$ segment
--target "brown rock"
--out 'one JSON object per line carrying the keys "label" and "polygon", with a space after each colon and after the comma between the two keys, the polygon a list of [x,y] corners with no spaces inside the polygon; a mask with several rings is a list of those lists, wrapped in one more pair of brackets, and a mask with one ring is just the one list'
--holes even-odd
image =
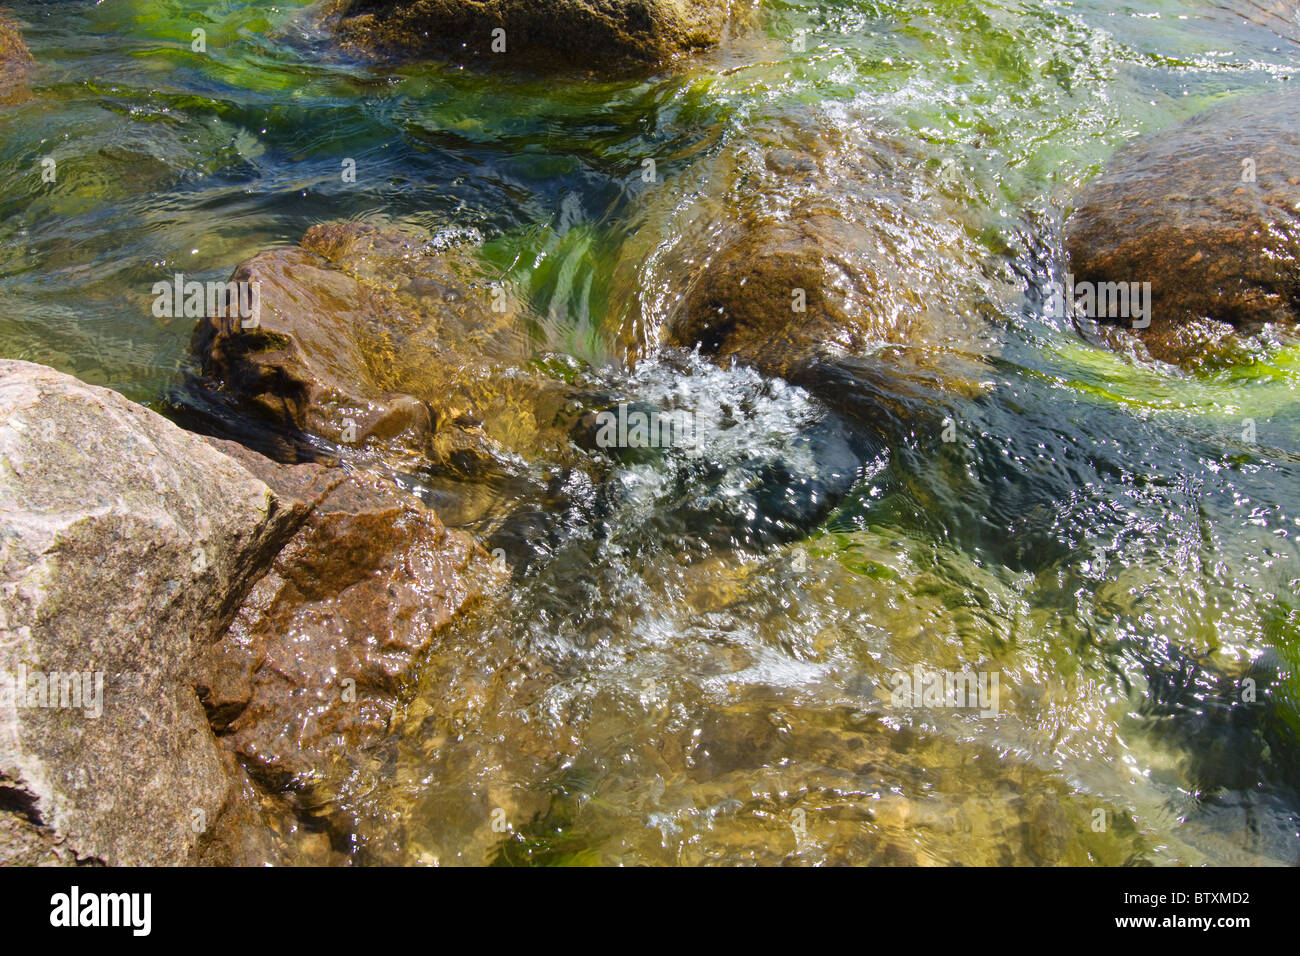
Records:
{"label": "brown rock", "polygon": [[251,593],[223,640],[211,648],[200,690],[213,727],[264,792],[286,797],[298,818],[330,832],[341,846],[357,830],[357,797],[372,788],[392,757],[390,727],[404,694],[440,631],[506,576],[467,535],[445,529],[434,512],[371,476],[328,471],[312,464],[288,468],[264,461],[256,467],[282,495],[311,504],[312,515]]}
{"label": "brown rock", "polygon": [[403,457],[421,457],[428,451],[433,429],[432,411],[407,394],[386,390],[376,381],[365,345],[381,350],[386,328],[402,325],[402,317],[390,304],[343,272],[331,269],[306,250],[295,248],[263,253],[238,268],[231,280],[259,283],[262,314],[257,328],[244,329],[238,317],[204,319],[196,333],[196,348],[204,357],[205,373],[220,378],[226,388],[235,391],[256,411],[287,428],[314,434],[335,442],[380,446]]}
{"label": "brown rock", "polygon": [[22,38],[18,28],[4,11],[0,11],[0,105],[7,105],[19,102],[28,97],[27,78],[35,62]]}
{"label": "brown rock", "polygon": [[755,135],[769,144],[753,151],[732,149],[673,186],[673,195],[698,193],[694,203],[674,204],[662,223],[646,231],[658,249],[635,248],[632,258],[651,264],[638,279],[644,288],[669,290],[648,314],[644,309],[629,321],[625,338],[632,350],[658,337],[687,348],[697,346],[720,362],[735,360],[774,375],[797,378],[798,370],[828,356],[885,354],[896,368],[954,364],[960,357],[977,358],[994,346],[981,313],[985,298],[1012,292],[984,279],[984,254],[945,197],[927,184],[937,176],[899,142],[884,135],[781,129]]}
{"label": "brown rock", "polygon": [[1210,350],[1230,343],[1234,334],[1251,335],[1271,323],[1292,327],[1300,317],[1300,100],[1291,94],[1248,97],[1222,104],[1169,131],[1152,136],[1119,153],[1081,195],[1066,232],[1075,287],[1082,282],[1151,282],[1150,327],[1134,331],[1152,357],[1187,366],[1204,359]]}
{"label": "brown rock", "polygon": [[[590,67],[658,63],[673,56],[717,45],[731,30],[751,21],[757,4],[751,0],[342,0],[329,6],[344,40],[355,47],[386,54],[451,54],[475,59],[495,57],[540,66]],[[505,29],[505,52],[493,51],[494,30]]]}
{"label": "brown rock", "polygon": [[[501,469],[511,454],[535,450],[546,428],[533,412],[550,385],[524,367],[532,352],[506,291],[479,277],[466,254],[405,233],[350,223],[312,227],[300,247],[263,252],[239,267],[231,280],[259,283],[261,306],[256,328],[236,317],[203,318],[195,331],[194,348],[202,358],[204,373],[246,410],[288,432],[317,436],[338,447],[353,447],[402,469],[430,462],[476,477]],[[558,448],[562,430],[551,436]]]}

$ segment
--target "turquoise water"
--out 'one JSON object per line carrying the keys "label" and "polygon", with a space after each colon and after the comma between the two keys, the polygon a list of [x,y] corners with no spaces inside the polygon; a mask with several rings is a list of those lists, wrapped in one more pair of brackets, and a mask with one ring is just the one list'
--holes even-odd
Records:
{"label": "turquoise water", "polygon": [[[1300,44],[1206,2],[767,2],[758,33],[657,76],[607,80],[485,72],[449,64],[373,66],[341,59],[293,3],[12,3],[39,64],[33,100],[0,113],[0,354],[51,365],[169,413],[189,364],[189,323],[151,315],[152,283],[173,273],[218,280],[260,249],[294,243],[317,221],[361,219],[480,237],[485,266],[520,283],[536,348],[591,363],[634,394],[651,397],[681,380],[749,407],[742,432],[709,433],[717,460],[736,466],[712,490],[725,498],[754,447],[793,461],[828,411],[808,394],[691,360],[675,365],[656,358],[655,296],[619,266],[658,244],[667,224],[653,190],[682,188],[712,158],[785,123],[888,129],[908,146],[892,178],[938,176],[989,261],[1000,341],[984,396],[946,400],[964,440],[940,444],[902,426],[874,439],[872,465],[817,526],[751,547],[682,550],[662,466],[628,467],[624,503],[519,586],[508,611],[458,628],[445,652],[461,669],[433,665],[400,730],[403,759],[381,788],[355,798],[365,811],[350,853],[359,861],[644,862],[835,861],[914,862],[1000,862],[1007,789],[1079,805],[1083,826],[1097,804],[1133,823],[1112,845],[1091,845],[1094,862],[1297,862],[1299,646],[1300,349],[1278,341],[1246,360],[1193,375],[1139,365],[1087,344],[1037,303],[1063,262],[1061,223],[1079,189],[1119,146],[1231,97],[1295,82]],[[998,721],[864,716],[873,686],[916,663],[999,669],[1010,701]],[[1221,686],[1173,680],[1190,660],[1230,684],[1260,665],[1277,671],[1265,718],[1249,723],[1229,712]],[[649,330],[630,369],[619,333],[638,299]],[[508,839],[483,835],[493,806],[508,806],[517,824]],[[717,740],[710,763],[690,749],[701,731]],[[207,30],[207,55],[190,51],[193,28]],[[642,182],[644,159],[655,159],[662,185]],[[801,842],[788,820],[797,809],[810,821]],[[57,182],[40,182],[44,157],[57,161]],[[356,184],[339,176],[345,159],[356,160]]]}

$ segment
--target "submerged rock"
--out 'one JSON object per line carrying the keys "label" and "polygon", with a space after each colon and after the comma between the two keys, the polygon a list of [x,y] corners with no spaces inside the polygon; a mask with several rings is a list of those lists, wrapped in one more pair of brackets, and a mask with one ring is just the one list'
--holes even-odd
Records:
{"label": "submerged rock", "polygon": [[1206,10],[1205,16],[1230,24],[1239,24],[1244,21],[1266,28],[1281,37],[1295,43],[1300,41],[1300,20],[1294,0],[1226,0]]}
{"label": "submerged rock", "polygon": [[4,10],[0,10],[0,105],[6,105],[20,101],[29,95],[26,81],[34,61],[16,26]]}
{"label": "submerged rock", "polygon": [[[1116,155],[1102,175],[1085,187],[1067,227],[1067,242],[1076,290],[1080,283],[1150,283],[1150,326],[1133,329],[1131,320],[1091,315],[1107,325],[1127,324],[1154,359],[1187,366],[1204,359],[1210,350],[1233,345],[1233,335],[1250,335],[1270,324],[1294,327],[1300,313],[1300,99],[1291,94],[1254,96],[1218,106],[1171,130],[1145,139]],[[1106,329],[1108,340],[1120,344],[1128,337]]]}
{"label": "submerged rock", "polygon": [[0,360],[0,714],[0,860],[97,861],[112,865],[193,863],[239,799],[243,782],[216,744],[194,691],[193,668],[202,648],[217,638],[258,576],[306,515],[303,506],[285,501],[233,460],[140,405],[42,366]]}
{"label": "submerged rock", "polygon": [[[734,705],[677,698],[683,687],[673,684],[673,704],[647,707],[635,690],[599,690],[581,724],[584,746],[568,761],[573,767],[544,814],[520,827],[498,850],[498,860],[514,864],[675,865],[1121,865],[1146,860],[1149,847],[1122,808],[1083,798],[1062,781],[1016,756],[892,724],[890,717],[876,710],[807,706],[769,686],[737,692]],[[1107,812],[1108,832],[1097,833],[1093,824],[1098,806]],[[601,751],[612,740],[619,740],[617,761]],[[646,823],[629,827],[628,818]]]}
{"label": "submerged rock", "polygon": [[[647,240],[638,235],[629,263],[648,262],[639,280],[642,288],[666,290],[657,298],[649,298],[627,322],[625,339],[632,350],[658,338],[701,351],[723,363],[733,360],[788,379],[824,357],[873,354],[885,357],[902,377],[918,369],[952,367],[990,351],[994,344],[983,314],[1006,290],[985,278],[987,256],[934,183],[936,176],[901,143],[880,134],[785,128],[756,135],[767,147],[728,149],[672,185],[667,211],[652,206]],[[951,384],[959,389],[971,384],[956,376]],[[677,198],[683,193],[697,197],[684,205]]]}
{"label": "submerged rock", "polygon": [[754,18],[755,0],[338,0],[325,8],[337,21],[339,33],[348,44],[383,54],[451,54],[474,58],[517,58],[530,65],[579,67],[653,64],[683,53],[715,46],[734,28]]}
{"label": "submerged rock", "polygon": [[[505,286],[482,280],[463,251],[408,234],[357,223],[313,226],[299,247],[266,251],[239,266],[231,280],[258,284],[261,308],[255,322],[236,316],[208,316],[196,328],[193,342],[205,375],[243,410],[285,432],[361,450],[396,467],[409,468],[431,462],[458,474],[479,477],[503,470],[510,455],[535,450],[544,440],[546,417],[564,398],[546,380],[524,368],[532,353]],[[563,445],[562,429],[554,437]]]}

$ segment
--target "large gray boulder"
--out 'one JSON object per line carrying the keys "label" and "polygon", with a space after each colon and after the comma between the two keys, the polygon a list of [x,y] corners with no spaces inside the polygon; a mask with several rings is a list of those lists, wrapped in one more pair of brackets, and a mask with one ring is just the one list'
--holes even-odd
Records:
{"label": "large gray boulder", "polygon": [[0,361],[0,862],[102,862],[110,865],[181,864],[196,861],[228,812],[242,805],[247,782],[215,740],[193,685],[198,651],[222,635],[248,591],[304,519],[304,505],[285,502],[234,460],[140,405],[47,368],[19,361]]}

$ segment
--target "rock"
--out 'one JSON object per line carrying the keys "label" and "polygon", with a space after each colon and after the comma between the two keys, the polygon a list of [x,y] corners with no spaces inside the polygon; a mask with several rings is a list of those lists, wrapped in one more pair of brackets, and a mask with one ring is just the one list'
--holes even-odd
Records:
{"label": "rock", "polygon": [[358,831],[357,799],[372,789],[392,757],[390,728],[403,696],[440,631],[507,576],[468,535],[445,529],[434,512],[376,478],[308,465],[287,468],[226,443],[220,443],[286,498],[310,506],[311,516],[250,594],[224,638],[210,648],[199,690],[214,728],[263,792],[286,797],[295,813],[344,848]]}
{"label": "rock", "polygon": [[315,465],[283,466],[231,443],[201,439],[111,392],[30,363],[0,361],[0,682],[0,862],[135,865],[340,862],[364,821],[357,808],[385,762],[391,721],[435,636],[505,575],[467,535],[445,529],[434,512],[375,477]]}
{"label": "rock", "polygon": [[[545,439],[546,425],[536,410],[559,408],[564,398],[545,379],[525,368],[532,350],[504,286],[496,287],[476,276],[465,252],[401,232],[355,223],[312,227],[299,247],[263,252],[237,268],[231,280],[259,283],[261,309],[256,326],[237,317],[202,318],[194,334],[194,350],[201,356],[204,374],[243,410],[288,434],[323,440],[338,449],[351,447],[394,467],[409,469],[431,462],[457,474],[478,478],[505,470],[512,455],[532,452]],[[552,446],[563,448],[563,429],[555,429]]]}
{"label": "rock", "polygon": [[[223,759],[194,690],[194,667],[202,649],[221,635],[250,588],[307,514],[301,505],[286,502],[236,462],[155,414],[113,393],[28,362],[0,361],[0,679],[0,860],[100,861],[112,865],[192,863],[201,855],[204,838],[237,799],[240,782]],[[58,703],[41,689],[58,685]]]}
{"label": "rock", "polygon": [[[1017,757],[907,728],[891,728],[883,714],[803,706],[753,690],[743,707],[677,701],[675,685],[673,706],[653,721],[653,730],[629,729],[636,705],[618,700],[619,690],[600,691],[590,720],[580,725],[584,747],[568,761],[584,788],[580,796],[555,786],[553,803],[543,816],[519,828],[499,851],[499,860],[516,864],[671,865],[1121,865],[1147,861],[1152,850],[1122,808],[1080,798],[1068,785]],[[1106,808],[1109,830],[1098,834],[1092,827],[1094,805]],[[616,762],[600,754],[611,738],[621,741]],[[628,816],[648,820],[645,827],[627,827]]]}
{"label": "rock", "polygon": [[67,839],[56,834],[49,828],[33,822],[25,815],[20,805],[7,805],[0,800],[0,860],[7,866],[58,866],[93,865],[99,861],[79,859],[73,849],[69,847]]}
{"label": "rock", "polygon": [[[328,6],[343,39],[351,46],[384,54],[446,54],[476,59],[496,57],[539,66],[592,67],[658,63],[680,54],[715,46],[733,30],[754,19],[755,0],[341,0]],[[500,30],[504,30],[504,50],[499,46]]]}
{"label": "rock", "polygon": [[628,261],[648,263],[638,280],[643,288],[669,290],[629,319],[625,339],[633,350],[659,337],[688,348],[696,346],[719,362],[737,361],[792,380],[800,369],[828,356],[878,354],[898,370],[958,364],[963,356],[977,358],[995,347],[983,315],[990,299],[1011,295],[1011,286],[985,279],[986,252],[971,237],[952,205],[928,183],[937,177],[903,143],[881,134],[811,128],[764,130],[753,137],[767,146],[729,149],[672,187],[673,196],[697,195],[689,204],[666,198],[668,212],[651,210],[646,234],[658,248],[635,247]]}
{"label": "rock", "polygon": [[[1218,106],[1171,130],[1146,138],[1118,154],[1082,193],[1067,227],[1067,243],[1076,290],[1080,283],[1151,283],[1150,326],[1134,332],[1152,357],[1185,367],[1202,362],[1213,349],[1233,346],[1234,336],[1258,333],[1269,323],[1292,327],[1300,317],[1300,100],[1291,94],[1254,96]],[[1121,344],[1128,336],[1106,329],[1107,340]],[[1102,323],[1121,322],[1101,316]]]}
{"label": "rock", "polygon": [[17,27],[5,12],[0,9],[0,105],[8,105],[22,101],[30,95],[27,86],[27,77],[34,65],[34,61]]}
{"label": "rock", "polygon": [[1239,26],[1243,21],[1266,28],[1281,37],[1294,42],[1300,42],[1300,21],[1295,0],[1227,0],[1206,10],[1207,17],[1232,26]]}
{"label": "rock", "polygon": [[681,484],[692,489],[653,520],[661,533],[687,554],[693,549],[744,548],[761,551],[777,543],[801,539],[819,525],[858,482],[864,461],[870,456],[865,446],[837,415],[807,424],[791,440],[781,456],[753,455],[736,462],[705,460],[683,466]]}

